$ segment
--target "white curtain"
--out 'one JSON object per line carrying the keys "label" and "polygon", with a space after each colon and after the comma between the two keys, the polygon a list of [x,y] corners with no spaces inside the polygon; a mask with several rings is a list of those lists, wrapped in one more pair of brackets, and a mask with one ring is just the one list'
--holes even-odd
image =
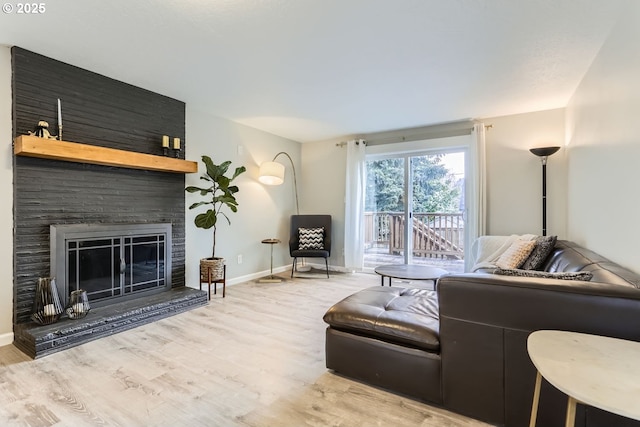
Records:
{"label": "white curtain", "polygon": [[472,259],[471,252],[471,245],[478,237],[486,234],[486,160],[485,137],[485,128],[484,123],[478,123],[474,125],[471,135],[471,140],[469,153],[470,155],[468,173],[470,178],[466,196],[468,201],[466,210],[465,227],[466,232],[465,259],[465,271],[470,271]]}
{"label": "white curtain", "polygon": [[365,175],[365,140],[353,140],[347,142],[346,146],[347,150],[347,161],[345,199],[345,267],[350,271],[361,271],[363,267],[364,247],[364,227],[363,223],[364,207]]}

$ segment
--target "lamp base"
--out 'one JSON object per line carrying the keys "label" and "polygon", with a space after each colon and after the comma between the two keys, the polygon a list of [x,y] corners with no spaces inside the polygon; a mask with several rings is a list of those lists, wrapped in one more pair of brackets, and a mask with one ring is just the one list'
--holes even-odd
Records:
{"label": "lamp base", "polygon": [[283,280],[274,276],[269,276],[269,277],[261,279],[258,280],[259,283],[279,283]]}

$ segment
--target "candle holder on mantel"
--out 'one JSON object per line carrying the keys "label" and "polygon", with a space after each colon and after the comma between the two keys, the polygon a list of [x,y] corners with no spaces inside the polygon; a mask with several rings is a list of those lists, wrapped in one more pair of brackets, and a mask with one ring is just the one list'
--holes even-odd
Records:
{"label": "candle holder on mantel", "polygon": [[162,138],[162,142],[163,156],[165,156],[165,157],[169,155],[169,136],[165,135],[163,135]]}
{"label": "candle holder on mantel", "polygon": [[35,322],[42,325],[50,324],[56,322],[59,318],[63,311],[54,278],[50,277],[46,277],[44,278],[39,278],[37,283],[36,292],[31,318]]}
{"label": "candle holder on mantel", "polygon": [[90,310],[90,307],[86,290],[79,289],[71,292],[69,304],[67,307],[66,312],[70,319],[79,319],[83,318],[87,315]]}
{"label": "candle holder on mantel", "polygon": [[175,137],[173,141],[173,149],[175,158],[180,158],[180,154],[181,148],[180,138],[176,137]]}

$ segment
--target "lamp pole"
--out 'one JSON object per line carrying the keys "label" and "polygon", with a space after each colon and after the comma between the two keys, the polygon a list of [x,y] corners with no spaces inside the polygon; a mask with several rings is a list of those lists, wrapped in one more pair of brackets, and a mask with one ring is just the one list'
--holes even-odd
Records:
{"label": "lamp pole", "polygon": [[278,156],[282,155],[286,156],[289,160],[290,161],[293,173],[294,188],[296,204],[296,212],[298,215],[300,214],[299,209],[298,194],[297,183],[296,172],[293,160],[292,159],[288,153],[284,152],[278,152],[274,157],[272,161],[273,161],[274,163]]}
{"label": "lamp pole", "polygon": [[529,151],[540,158],[542,165],[542,236],[547,236],[546,215],[546,169],[547,161],[548,157],[558,151],[561,148],[558,146],[551,147],[533,148]]}

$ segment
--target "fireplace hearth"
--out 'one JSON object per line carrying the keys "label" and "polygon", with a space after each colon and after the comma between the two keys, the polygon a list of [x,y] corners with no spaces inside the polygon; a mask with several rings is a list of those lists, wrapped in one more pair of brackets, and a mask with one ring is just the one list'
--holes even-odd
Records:
{"label": "fireplace hearth", "polygon": [[63,315],[58,322],[46,325],[36,325],[32,323],[22,323],[15,325],[15,345],[31,357],[37,358],[167,317],[208,303],[207,292],[182,286],[171,288],[171,267],[172,227],[170,223],[138,224],[67,224],[50,226],[51,277],[54,277],[63,307],[68,305],[71,295],[81,290],[86,292],[92,310],[85,315],[73,318]]}
{"label": "fireplace hearth", "polygon": [[23,323],[16,325],[14,344],[32,358],[38,358],[104,337],[118,333],[208,304],[207,292],[183,286],[142,298],[126,299],[103,307],[93,308],[83,319],[73,320],[65,317],[53,324],[40,326],[33,323]]}

